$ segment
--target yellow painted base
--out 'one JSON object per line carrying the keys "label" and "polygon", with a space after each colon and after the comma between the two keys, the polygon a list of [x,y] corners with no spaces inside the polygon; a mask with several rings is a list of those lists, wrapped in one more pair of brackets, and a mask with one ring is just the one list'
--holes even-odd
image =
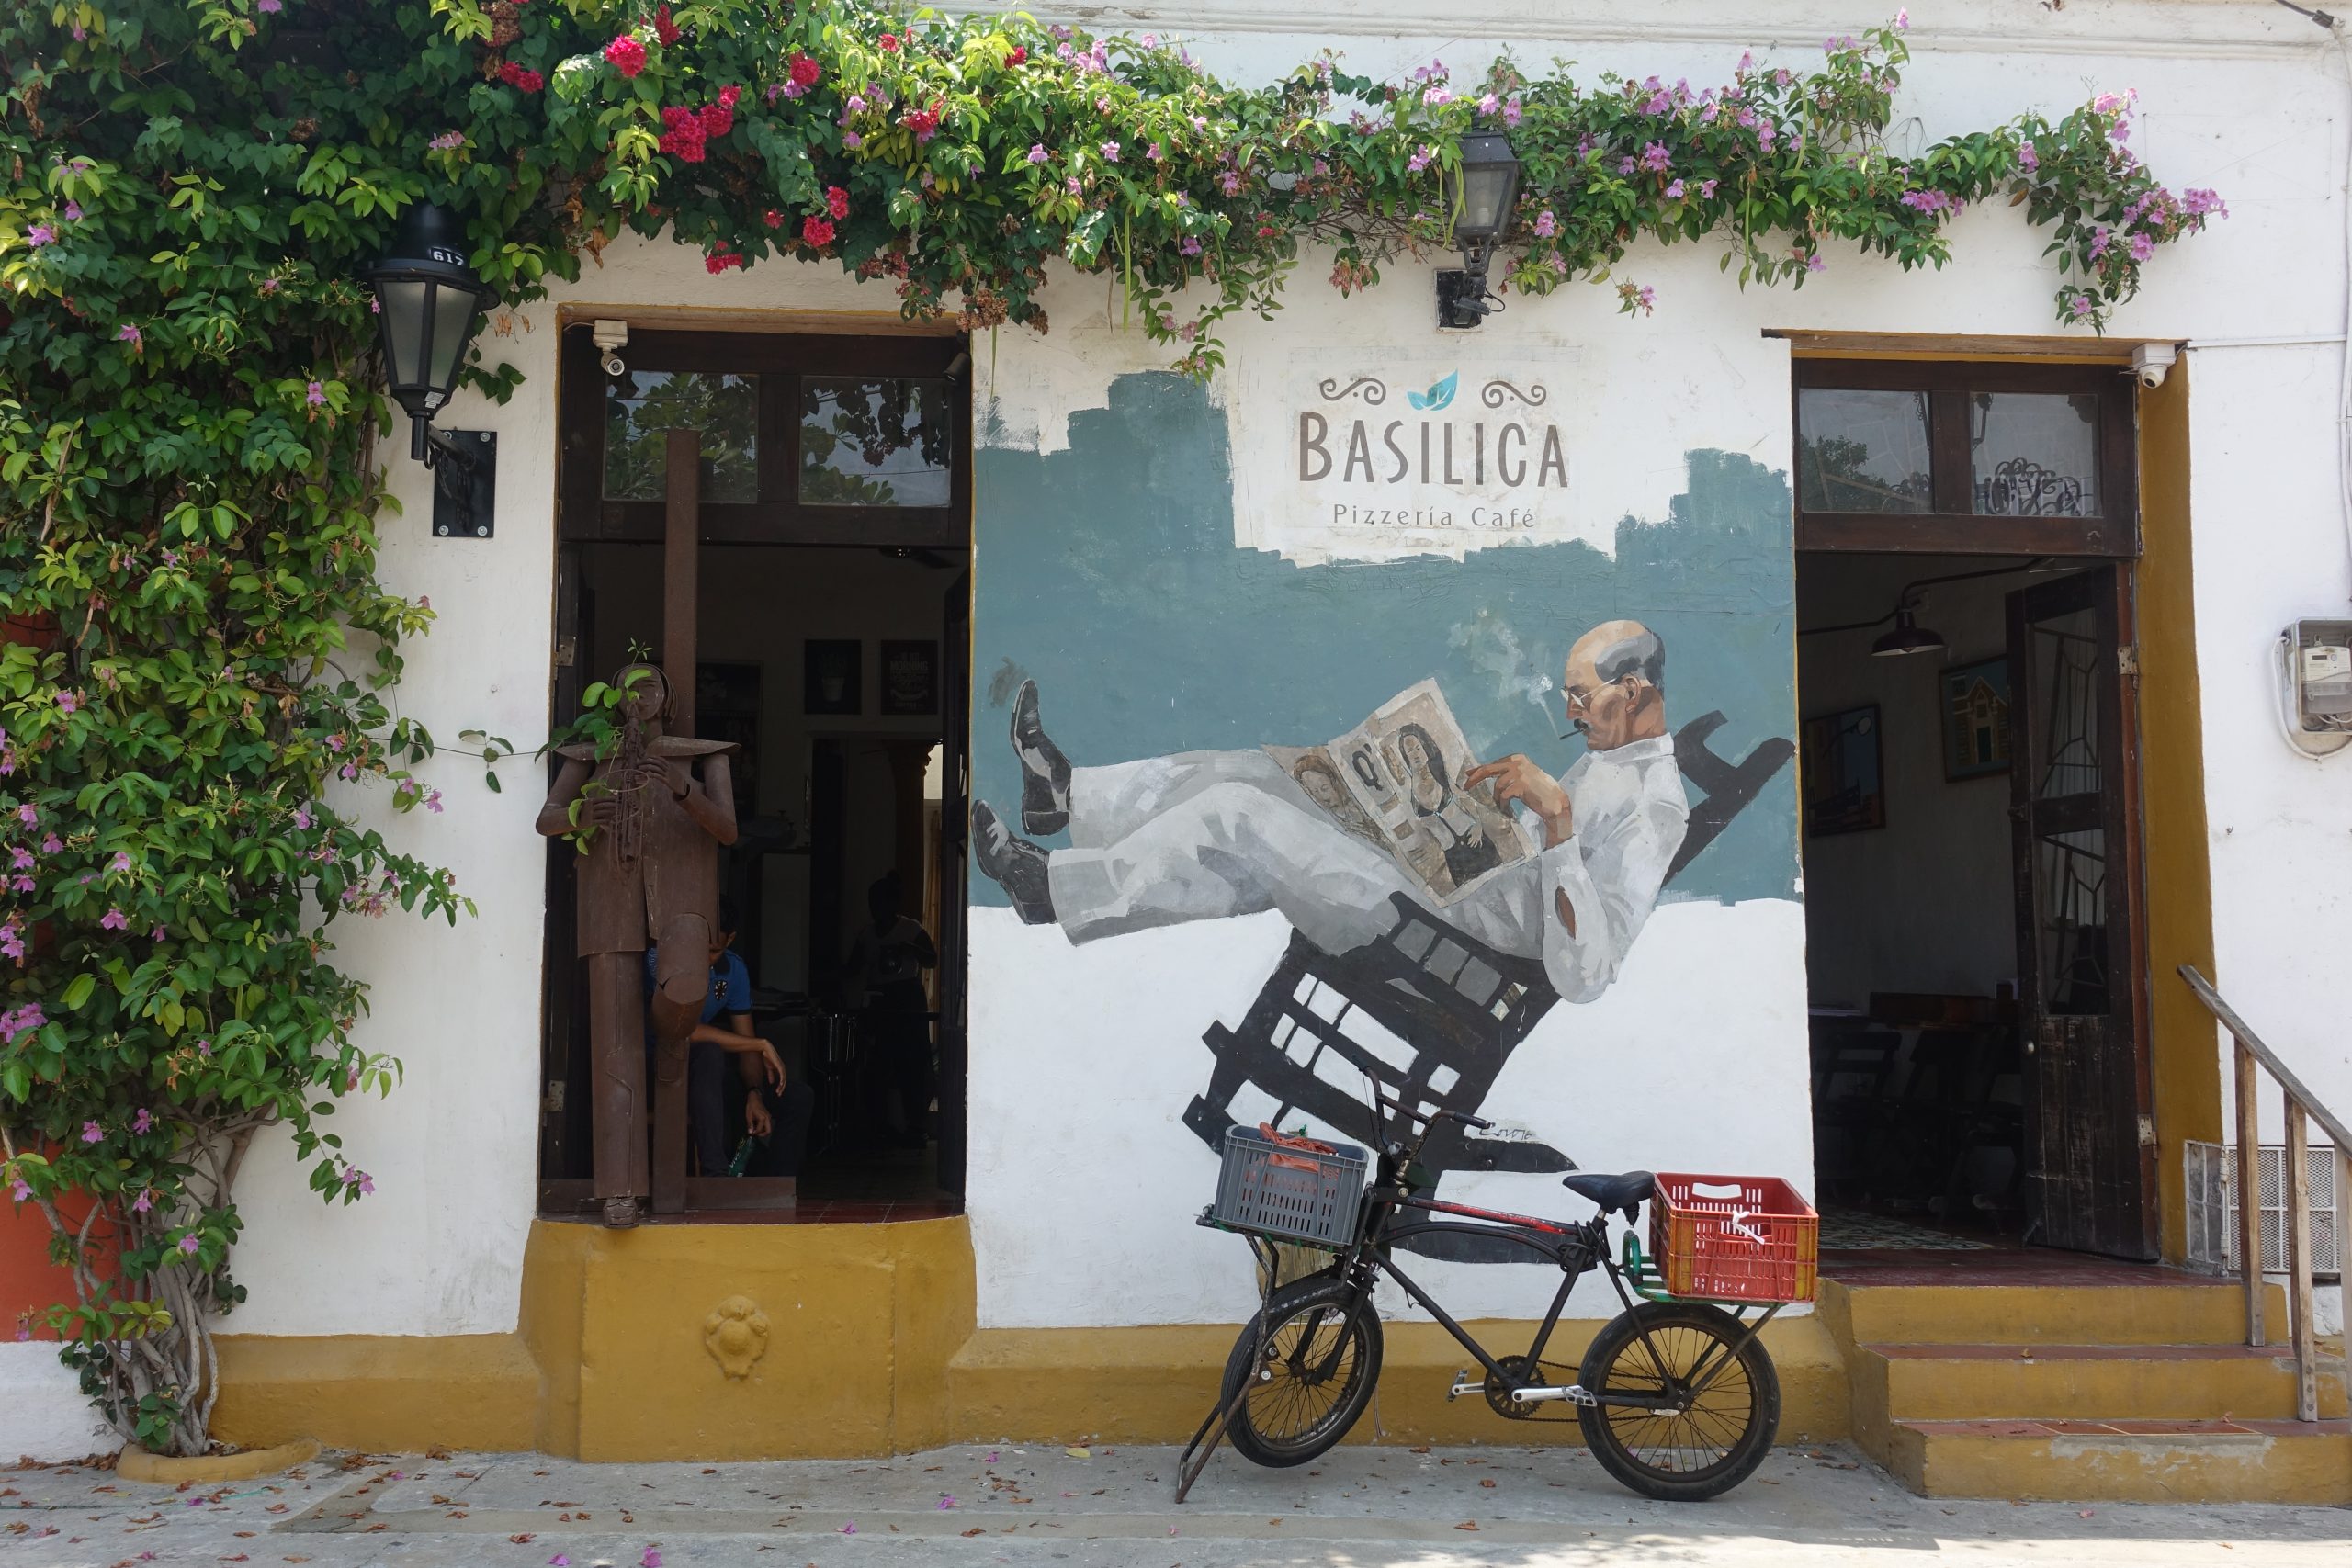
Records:
{"label": "yellow painted base", "polygon": [[263,1449],[186,1458],[157,1455],[137,1446],[127,1446],[117,1458],[116,1473],[123,1479],[141,1483],[174,1485],[231,1483],[279,1473],[317,1457],[322,1445],[314,1439],[302,1439]]}
{"label": "yellow painted base", "polygon": [[[979,1440],[1012,1436],[1038,1440],[1179,1443],[1189,1438],[1215,1401],[1238,1325],[1089,1329],[993,1329],[976,1332],[949,1365],[950,1400],[957,1436]],[[1557,1417],[1512,1422],[1494,1415],[1482,1398],[1446,1399],[1455,1374],[1476,1362],[1434,1323],[1385,1323],[1384,1359],[1376,1402],[1350,1437],[1352,1441],[1391,1440],[1416,1443],[1579,1443],[1581,1429],[1566,1405]],[[1836,1345],[1816,1317],[1775,1321],[1762,1336],[1782,1386],[1781,1442],[1842,1439],[1849,1432],[1847,1371]],[[1545,1350],[1546,1361],[1574,1367],[1601,1323],[1562,1322]],[[1492,1351],[1521,1352],[1532,1341],[1533,1323],[1482,1322],[1464,1325]]]}
{"label": "yellow painted base", "polygon": [[[594,1461],[876,1456],[962,1440],[1182,1442],[1211,1405],[1239,1325],[975,1330],[975,1269],[964,1219],[890,1224],[656,1225],[615,1232],[589,1224],[538,1222],[528,1241],[519,1333],[451,1337],[224,1338],[217,1431],[251,1445],[313,1435],[337,1447],[390,1451],[529,1449]],[[1418,1442],[1579,1441],[1574,1419],[1505,1422],[1476,1399],[1446,1402],[1445,1388],[1470,1359],[1433,1324],[1390,1324],[1379,1399],[1354,1438]],[[1804,1316],[1774,1323],[1764,1336],[1783,1385],[1782,1441],[1837,1439],[1849,1431],[1845,1363],[1821,1321]],[[1561,1324],[1545,1359],[1574,1365],[1600,1324]],[[1488,1322],[1473,1327],[1491,1348],[1523,1348],[1533,1325]]]}

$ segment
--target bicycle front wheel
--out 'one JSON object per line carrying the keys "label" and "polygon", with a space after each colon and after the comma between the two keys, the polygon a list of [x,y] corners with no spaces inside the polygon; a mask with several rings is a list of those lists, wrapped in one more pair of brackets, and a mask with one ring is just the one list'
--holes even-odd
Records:
{"label": "bicycle front wheel", "polygon": [[1275,1292],[1265,1308],[1245,1326],[1227,1360],[1220,1403],[1229,1404],[1247,1389],[1227,1434],[1241,1455],[1264,1467],[1291,1467],[1317,1458],[1344,1437],[1370,1401],[1378,1376],[1383,1348],[1381,1327],[1371,1300],[1346,1284],[1329,1276],[1300,1280]]}
{"label": "bicycle front wheel", "polygon": [[1740,1483],[1762,1462],[1777,1430],[1781,1398],[1776,1371],[1759,1342],[1735,1318],[1718,1308],[1694,1303],[1643,1303],[1611,1320],[1594,1340],[1580,1367],[1579,1384],[1592,1394],[1634,1398],[1637,1403],[1579,1407],[1579,1423],[1595,1457],[1620,1482],[1645,1496],[1664,1501],[1700,1501],[1718,1496]]}

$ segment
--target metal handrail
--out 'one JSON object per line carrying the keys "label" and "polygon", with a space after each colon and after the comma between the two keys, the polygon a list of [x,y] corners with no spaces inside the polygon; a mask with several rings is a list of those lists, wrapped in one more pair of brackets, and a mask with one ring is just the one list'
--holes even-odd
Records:
{"label": "metal handrail", "polygon": [[2241,1273],[2245,1287],[2246,1344],[2258,1348],[2267,1344],[2260,1226],[2259,1137],[2256,1067],[2267,1070],[2284,1094],[2287,1143],[2282,1165],[2290,1337],[2297,1371],[2297,1419],[2309,1423],[2318,1420],[2316,1355],[2311,1266],[2308,1122],[2317,1122],[2332,1142],[2344,1172],[2352,1177],[2352,1132],[2315,1097],[2193,965],[2182,964],[2177,972],[2233,1039]]}

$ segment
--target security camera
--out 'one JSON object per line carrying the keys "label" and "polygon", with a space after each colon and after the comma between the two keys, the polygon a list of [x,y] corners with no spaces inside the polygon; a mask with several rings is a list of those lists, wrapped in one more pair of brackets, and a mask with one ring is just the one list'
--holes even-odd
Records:
{"label": "security camera", "polygon": [[593,322],[592,338],[594,345],[600,352],[599,366],[607,376],[617,378],[628,374],[628,367],[618,352],[628,341],[629,330],[627,321],[600,319]]}
{"label": "security camera", "polygon": [[2160,387],[2177,358],[2177,349],[2174,344],[2141,344],[2134,348],[2132,355],[2132,372],[2141,387],[2151,389]]}

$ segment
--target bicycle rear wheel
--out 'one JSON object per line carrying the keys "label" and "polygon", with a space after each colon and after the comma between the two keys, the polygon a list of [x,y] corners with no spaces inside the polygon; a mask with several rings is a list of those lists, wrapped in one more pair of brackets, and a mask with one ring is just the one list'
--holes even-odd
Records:
{"label": "bicycle rear wheel", "polygon": [[[1230,1354],[1222,1384],[1221,1404],[1229,1404],[1245,1387],[1248,1391],[1227,1430],[1235,1449],[1255,1463],[1285,1468],[1316,1459],[1345,1437],[1368,1403],[1379,1374],[1383,1348],[1380,1322],[1370,1300],[1341,1281],[1326,1276],[1300,1280],[1275,1292],[1264,1309],[1246,1325]],[[1266,1327],[1262,1355],[1259,1353],[1261,1318]]]}
{"label": "bicycle rear wheel", "polygon": [[1695,1303],[1643,1303],[1611,1320],[1595,1339],[1581,1364],[1578,1383],[1591,1394],[1636,1395],[1642,1403],[1579,1407],[1579,1422],[1595,1456],[1617,1480],[1645,1496],[1665,1501],[1699,1501],[1719,1496],[1748,1477],[1768,1453],[1778,1426],[1781,1398],[1776,1371],[1762,1347],[1736,1318],[1717,1308]]}

